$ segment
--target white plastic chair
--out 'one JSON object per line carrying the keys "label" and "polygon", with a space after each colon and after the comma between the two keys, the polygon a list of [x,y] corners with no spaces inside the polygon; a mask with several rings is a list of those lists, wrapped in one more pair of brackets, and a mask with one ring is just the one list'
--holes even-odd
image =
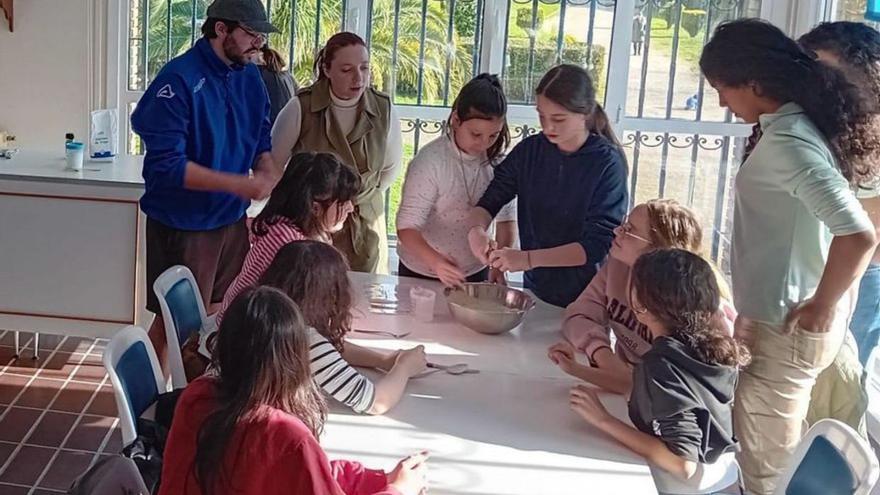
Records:
{"label": "white plastic chair", "polygon": [[869,436],[876,442],[880,442],[880,347],[875,347],[872,351],[865,366],[866,379],[865,380],[865,386],[869,401],[866,417],[867,429]]}
{"label": "white plastic chair", "polygon": [[119,331],[110,341],[104,351],[102,361],[112,382],[120,424],[124,446],[131,444],[137,437],[137,418],[143,417],[151,420],[154,413],[157,396],[165,391],[165,381],[156,354],[147,334],[142,328],[135,326],[127,326]]}
{"label": "white plastic chair", "polygon": [[700,464],[695,474],[686,482],[679,479],[670,473],[656,466],[648,465],[656,488],[660,495],[694,495],[717,494],[741,494],[741,484],[740,469],[733,451],[721,455],[714,464]]}
{"label": "white plastic chair", "polygon": [[207,319],[206,312],[197,283],[191,271],[185,266],[178,265],[170,268],[161,274],[154,283],[153,288],[159,302],[164,322],[167,346],[167,355],[172,387],[176,389],[186,387],[187,381],[182,360],[181,347],[193,332],[198,332],[204,327]]}
{"label": "white plastic chair", "polygon": [[823,419],[813,425],[799,444],[792,456],[789,465],[780,478],[773,495],[868,495],[876,482],[880,473],[877,459],[867,442],[854,430],[842,422],[832,419]]}

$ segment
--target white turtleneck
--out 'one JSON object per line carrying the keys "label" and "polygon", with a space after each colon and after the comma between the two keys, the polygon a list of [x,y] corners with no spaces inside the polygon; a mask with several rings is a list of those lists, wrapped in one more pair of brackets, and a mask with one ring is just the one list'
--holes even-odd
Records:
{"label": "white turtleneck", "polygon": [[[272,156],[275,162],[286,165],[291,155],[291,151],[299,139],[302,122],[302,111],[299,98],[294,96],[287,104],[278,115],[272,130]],[[390,110],[390,123],[386,146],[385,157],[380,176],[380,188],[384,190],[390,187],[397,178],[401,170],[402,160],[402,139],[399,118],[393,103]],[[344,135],[348,135],[353,128],[357,120],[359,99],[345,100],[336,97],[331,91],[331,107]]]}

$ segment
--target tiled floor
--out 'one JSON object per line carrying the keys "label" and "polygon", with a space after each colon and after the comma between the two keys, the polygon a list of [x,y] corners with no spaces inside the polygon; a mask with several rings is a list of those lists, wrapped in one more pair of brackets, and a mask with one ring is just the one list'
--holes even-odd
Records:
{"label": "tiled floor", "polygon": [[107,341],[45,335],[40,336],[39,360],[33,360],[33,335],[22,333],[20,339],[23,350],[21,357],[15,359],[13,332],[0,330],[0,495],[65,493],[74,479],[103,455],[121,451],[121,439],[112,389],[101,362],[101,353]]}

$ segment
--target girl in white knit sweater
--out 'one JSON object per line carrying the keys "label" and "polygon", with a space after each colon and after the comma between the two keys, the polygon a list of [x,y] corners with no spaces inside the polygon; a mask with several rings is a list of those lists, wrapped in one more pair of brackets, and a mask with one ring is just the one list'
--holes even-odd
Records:
{"label": "girl in white knit sweater", "polygon": [[[469,212],[480,198],[494,176],[493,168],[501,159],[510,139],[506,121],[506,100],[499,80],[496,75],[480,74],[464,86],[454,102],[445,135],[421,148],[408,167],[397,218],[399,266],[399,276],[438,279],[447,286],[456,286],[466,282],[489,281],[504,283],[502,272],[492,271],[472,254],[467,241]],[[513,202],[504,208],[497,218],[496,243],[501,247],[511,247],[516,237],[515,206]]]}

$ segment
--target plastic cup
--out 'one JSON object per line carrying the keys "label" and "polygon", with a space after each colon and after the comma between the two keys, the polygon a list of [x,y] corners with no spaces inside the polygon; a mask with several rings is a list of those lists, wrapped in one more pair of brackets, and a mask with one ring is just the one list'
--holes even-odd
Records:
{"label": "plastic cup", "polygon": [[410,297],[413,311],[413,315],[417,321],[424,322],[429,322],[433,321],[436,296],[434,291],[424,287],[418,286],[410,289]]}
{"label": "plastic cup", "polygon": [[65,144],[65,155],[67,167],[69,170],[80,171],[83,169],[84,153],[84,143],[72,141]]}

